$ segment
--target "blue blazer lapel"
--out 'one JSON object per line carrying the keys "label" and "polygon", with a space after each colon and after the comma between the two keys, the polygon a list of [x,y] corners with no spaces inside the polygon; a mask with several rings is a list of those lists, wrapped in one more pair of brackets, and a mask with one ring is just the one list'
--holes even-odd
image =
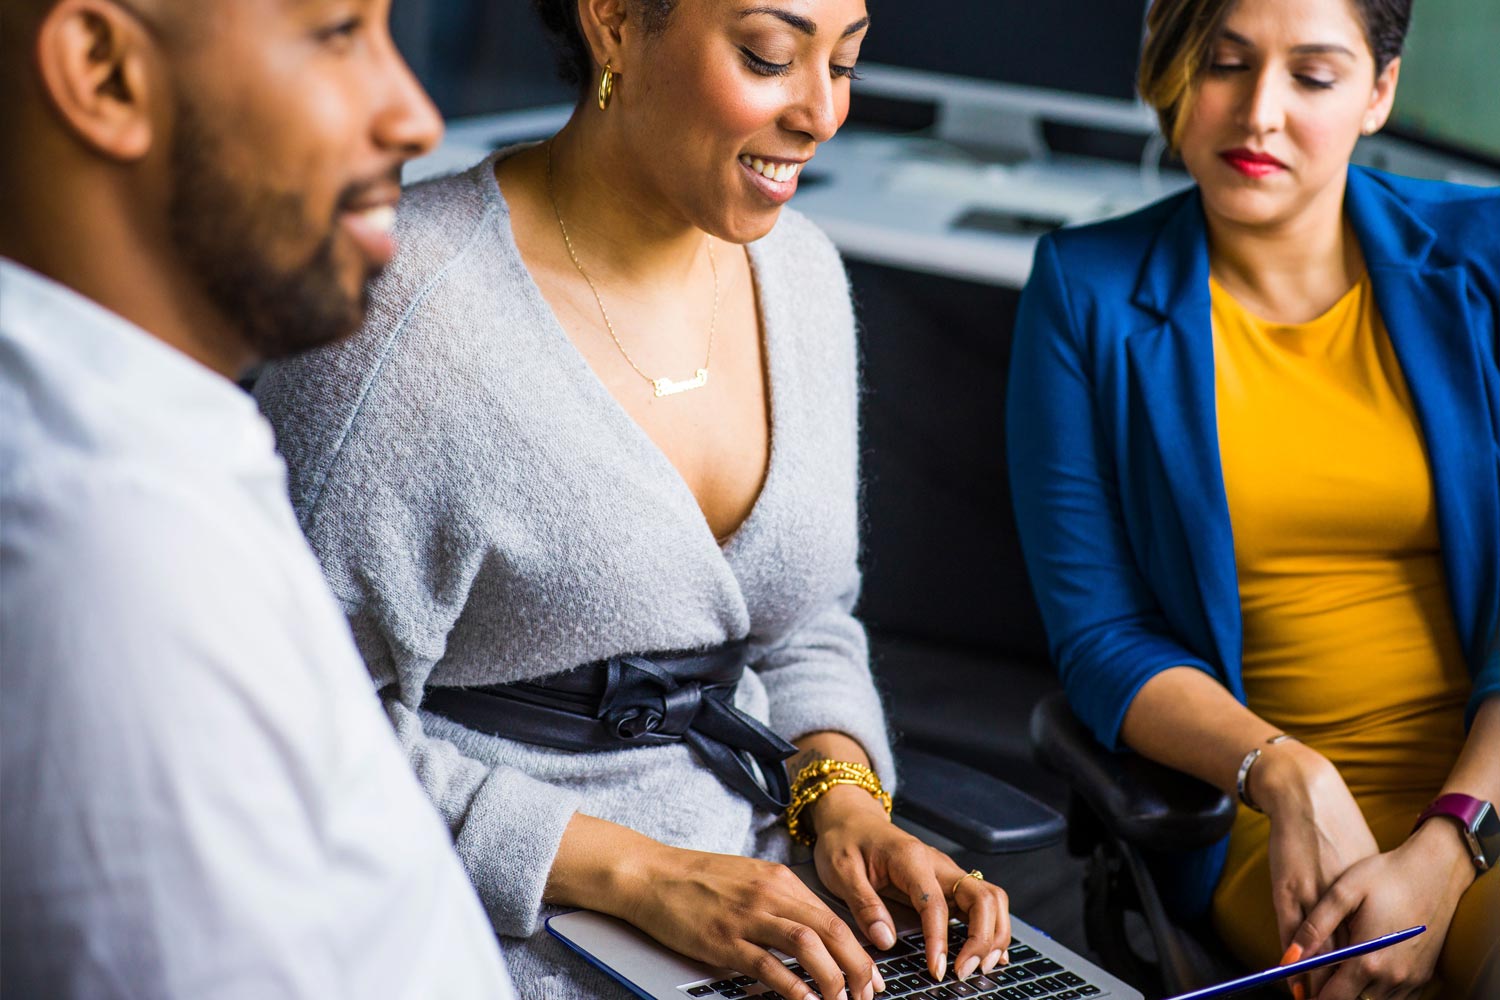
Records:
{"label": "blue blazer lapel", "polygon": [[1187,197],[1158,234],[1136,288],[1132,304],[1154,317],[1155,325],[1129,335],[1124,346],[1129,361],[1130,407],[1141,411],[1166,475],[1165,488],[1174,504],[1206,621],[1204,625],[1214,649],[1199,652],[1218,661],[1230,690],[1243,699],[1239,665],[1242,640],[1237,576],[1231,528],[1219,453],[1206,230],[1197,193]]}
{"label": "blue blazer lapel", "polygon": [[1431,258],[1437,235],[1393,194],[1358,168],[1350,172],[1346,202],[1369,269],[1376,300],[1413,399],[1430,463],[1447,583],[1471,670],[1478,670],[1498,623],[1493,595],[1500,592],[1500,488],[1493,454],[1473,446],[1474,429],[1491,426],[1475,327],[1480,318],[1470,315],[1467,280],[1463,268],[1443,266]]}

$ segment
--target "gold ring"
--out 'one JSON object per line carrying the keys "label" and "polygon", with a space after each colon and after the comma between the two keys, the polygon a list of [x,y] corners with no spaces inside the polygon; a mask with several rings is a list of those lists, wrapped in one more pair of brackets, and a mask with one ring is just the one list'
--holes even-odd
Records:
{"label": "gold ring", "polygon": [[984,881],[984,874],[979,869],[973,869],[962,876],[955,882],[949,894],[950,896],[955,897],[959,885],[966,879],[973,878],[979,881]]}

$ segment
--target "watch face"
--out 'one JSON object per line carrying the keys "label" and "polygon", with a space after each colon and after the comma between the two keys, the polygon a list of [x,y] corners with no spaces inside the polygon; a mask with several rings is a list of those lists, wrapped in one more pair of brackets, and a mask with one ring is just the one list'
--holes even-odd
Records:
{"label": "watch face", "polygon": [[1484,803],[1471,829],[1483,855],[1485,868],[1493,867],[1500,862],[1500,817],[1490,803]]}

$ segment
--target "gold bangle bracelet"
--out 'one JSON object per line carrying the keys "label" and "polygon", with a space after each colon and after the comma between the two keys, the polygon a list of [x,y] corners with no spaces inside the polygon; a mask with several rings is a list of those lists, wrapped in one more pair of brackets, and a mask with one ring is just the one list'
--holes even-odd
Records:
{"label": "gold bangle bracelet", "polygon": [[812,762],[802,768],[792,780],[791,785],[794,795],[799,787],[809,782],[816,777],[837,773],[846,773],[852,775],[866,777],[879,782],[873,770],[865,764],[827,759],[822,759]]}
{"label": "gold bangle bracelet", "polygon": [[817,836],[803,820],[803,813],[834,786],[847,785],[863,788],[879,801],[889,815],[892,808],[891,797],[884,790],[875,772],[867,766],[859,763],[830,760],[820,760],[805,766],[792,781],[790,801],[785,816],[789,834],[794,841],[811,847]]}

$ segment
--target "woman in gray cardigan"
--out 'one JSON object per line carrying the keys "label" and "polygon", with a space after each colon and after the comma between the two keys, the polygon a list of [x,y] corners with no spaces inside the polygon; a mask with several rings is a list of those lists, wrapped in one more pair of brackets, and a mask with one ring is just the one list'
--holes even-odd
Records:
{"label": "woman in gray cardigan", "polygon": [[585,907],[619,915],[680,952],[758,977],[790,999],[813,995],[768,949],[796,956],[822,995],[867,998],[884,985],[850,931],[782,865],[792,852],[783,810],[814,849],[820,872],[877,946],[895,943],[881,888],[908,895],[929,927],[929,970],[943,978],[950,903],[972,926],[952,968],[962,978],[1003,961],[1010,930],[1004,894],[889,823],[892,760],[861,627],[850,613],[857,592],[856,345],[846,277],[832,245],[802,217],[783,209],[803,165],[848,113],[848,80],[867,21],[863,0],[738,5],[698,0],[540,0],[589,94],[551,142],[495,155],[467,172],[408,190],[396,228],[402,252],[376,286],[366,329],[352,340],[268,371],[255,390],[280,439],[300,520],[344,609],[413,766],[448,823],[525,996],[560,998],[618,995],[619,990],[536,931],[550,908]]}

